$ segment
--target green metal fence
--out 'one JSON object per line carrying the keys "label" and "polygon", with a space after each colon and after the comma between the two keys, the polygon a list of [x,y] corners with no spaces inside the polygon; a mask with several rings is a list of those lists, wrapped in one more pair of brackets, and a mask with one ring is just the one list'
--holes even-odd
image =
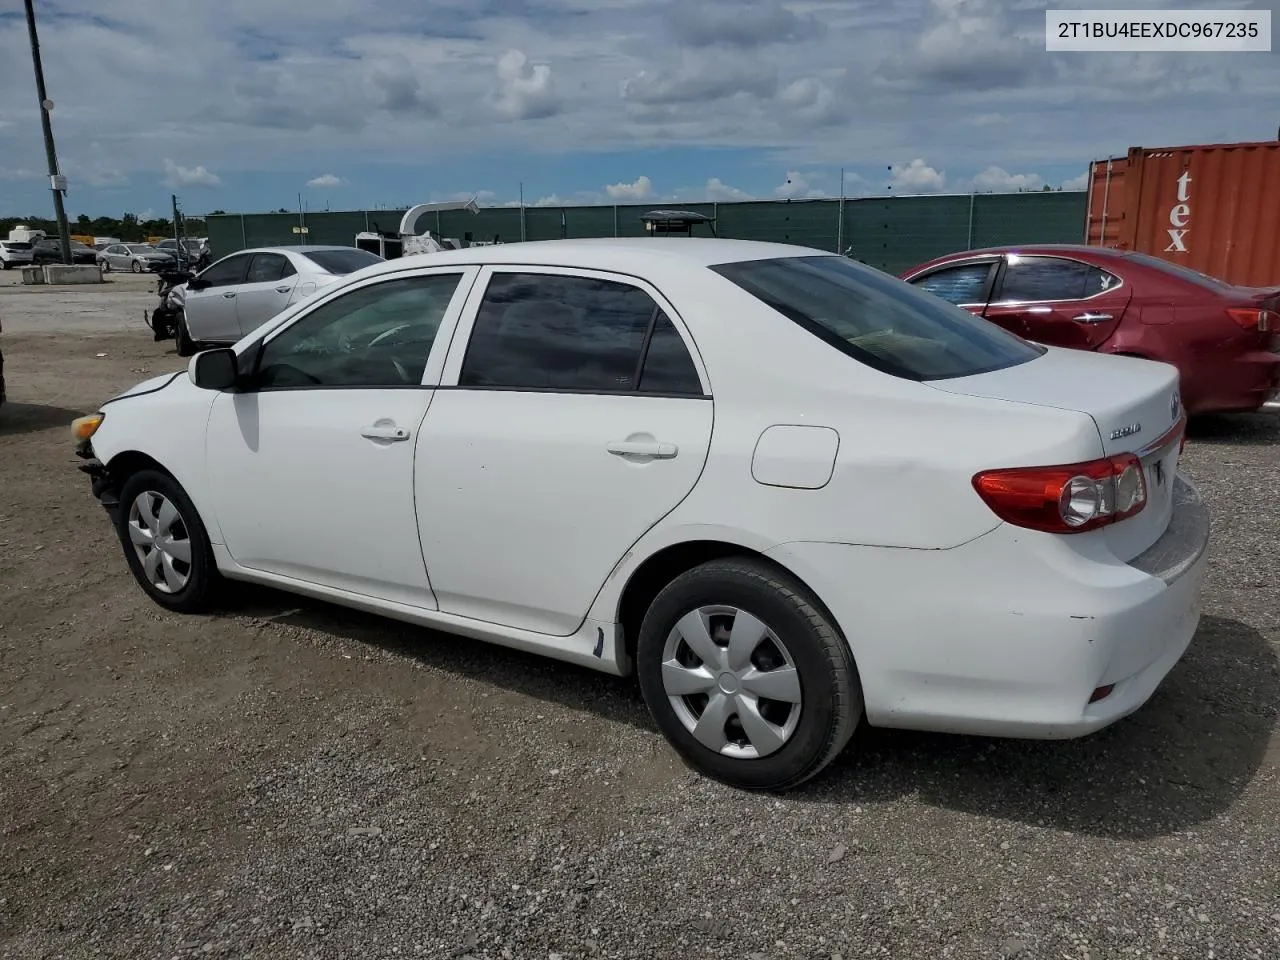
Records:
{"label": "green metal fence", "polygon": [[[679,207],[713,216],[720,237],[793,243],[831,251],[847,251],[858,260],[895,273],[944,253],[999,244],[1039,242],[1082,242],[1086,209],[1086,192],[1051,192],[874,198],[684,204]],[[644,235],[640,214],[663,204],[608,206],[526,207],[482,208],[478,215],[454,210],[424,216],[418,225],[442,236],[505,241]],[[209,239],[217,257],[252,246],[297,244],[353,244],[357,232],[375,229],[395,231],[404,209],[296,214],[246,214],[216,215],[207,217]],[[710,235],[709,228],[698,226],[694,235]],[[308,229],[306,235],[293,232],[301,223]]]}

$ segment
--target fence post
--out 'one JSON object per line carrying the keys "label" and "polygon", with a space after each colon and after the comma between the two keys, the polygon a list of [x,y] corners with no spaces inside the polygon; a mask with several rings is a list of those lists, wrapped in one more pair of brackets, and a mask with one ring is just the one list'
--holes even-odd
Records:
{"label": "fence post", "polygon": [[613,233],[615,239],[619,236],[618,228],[619,230],[618,211],[617,203],[612,206],[613,220]]}
{"label": "fence post", "polygon": [[242,212],[240,215],[240,222],[242,237],[242,245],[241,249],[245,249],[248,247],[247,240],[247,236],[245,224],[245,217]]}
{"label": "fence post", "polygon": [[968,231],[967,250],[973,250],[973,244],[974,212],[975,194],[971,192],[970,197],[968,224]]}

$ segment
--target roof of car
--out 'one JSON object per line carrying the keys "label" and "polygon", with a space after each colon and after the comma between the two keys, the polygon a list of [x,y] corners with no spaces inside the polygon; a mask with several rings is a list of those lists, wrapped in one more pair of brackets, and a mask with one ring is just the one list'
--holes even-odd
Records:
{"label": "roof of car", "polygon": [[830,252],[796,245],[743,240],[683,237],[569,239],[505,243],[407,256],[366,268],[363,273],[389,272],[417,266],[459,264],[519,264],[574,267],[632,272],[647,261],[651,264],[705,266],[747,260],[818,255],[836,256]]}
{"label": "roof of car", "polygon": [[303,254],[311,252],[356,250],[359,248],[349,245],[281,245],[264,247],[246,248],[235,253],[256,253],[261,252],[284,253],[298,253]]}
{"label": "roof of car", "polygon": [[948,256],[976,256],[1009,253],[1064,253],[1087,254],[1097,256],[1123,256],[1125,251],[1109,247],[1080,244],[1058,243],[1031,243],[1027,244],[1012,244],[975,249]]}

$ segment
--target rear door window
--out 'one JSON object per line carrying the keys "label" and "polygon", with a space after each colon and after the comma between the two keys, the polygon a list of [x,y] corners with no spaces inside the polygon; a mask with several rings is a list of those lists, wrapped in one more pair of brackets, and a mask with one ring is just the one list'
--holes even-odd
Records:
{"label": "rear door window", "polygon": [[906,379],[927,380],[968,376],[1021,364],[1041,355],[1045,350],[935,296],[876,269],[836,255],[773,258],[722,264],[710,268],[805,330],[849,356],[883,372]]}
{"label": "rear door window", "polygon": [[1010,255],[1002,277],[997,300],[1002,303],[1069,301],[1085,299],[1119,286],[1118,278],[1090,264],[1058,257]]}
{"label": "rear door window", "polygon": [[489,283],[474,324],[459,378],[459,386],[565,392],[670,394],[700,396],[702,389],[695,365],[680,334],[656,302],[643,289],[627,283],[572,275],[495,272]]}

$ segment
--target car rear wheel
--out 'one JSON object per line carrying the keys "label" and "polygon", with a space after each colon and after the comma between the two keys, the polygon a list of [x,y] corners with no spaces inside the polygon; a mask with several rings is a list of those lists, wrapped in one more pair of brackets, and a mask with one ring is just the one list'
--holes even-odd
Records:
{"label": "car rear wheel", "polygon": [[637,670],[643,695],[654,720],[686,763],[703,774],[736,787],[757,790],[782,790],[795,787],[819,773],[847,744],[863,715],[861,688],[849,646],[806,588],[777,568],[760,561],[735,559],[707,562],[677,577],[658,594],[644,617],[637,644]]}
{"label": "car rear wheel", "polygon": [[160,605],[176,612],[195,613],[210,607],[220,582],[207,532],[194,506],[180,484],[163,472],[147,469],[134,474],[125,483],[120,492],[120,506],[117,516],[117,529],[131,572],[150,598]]}

